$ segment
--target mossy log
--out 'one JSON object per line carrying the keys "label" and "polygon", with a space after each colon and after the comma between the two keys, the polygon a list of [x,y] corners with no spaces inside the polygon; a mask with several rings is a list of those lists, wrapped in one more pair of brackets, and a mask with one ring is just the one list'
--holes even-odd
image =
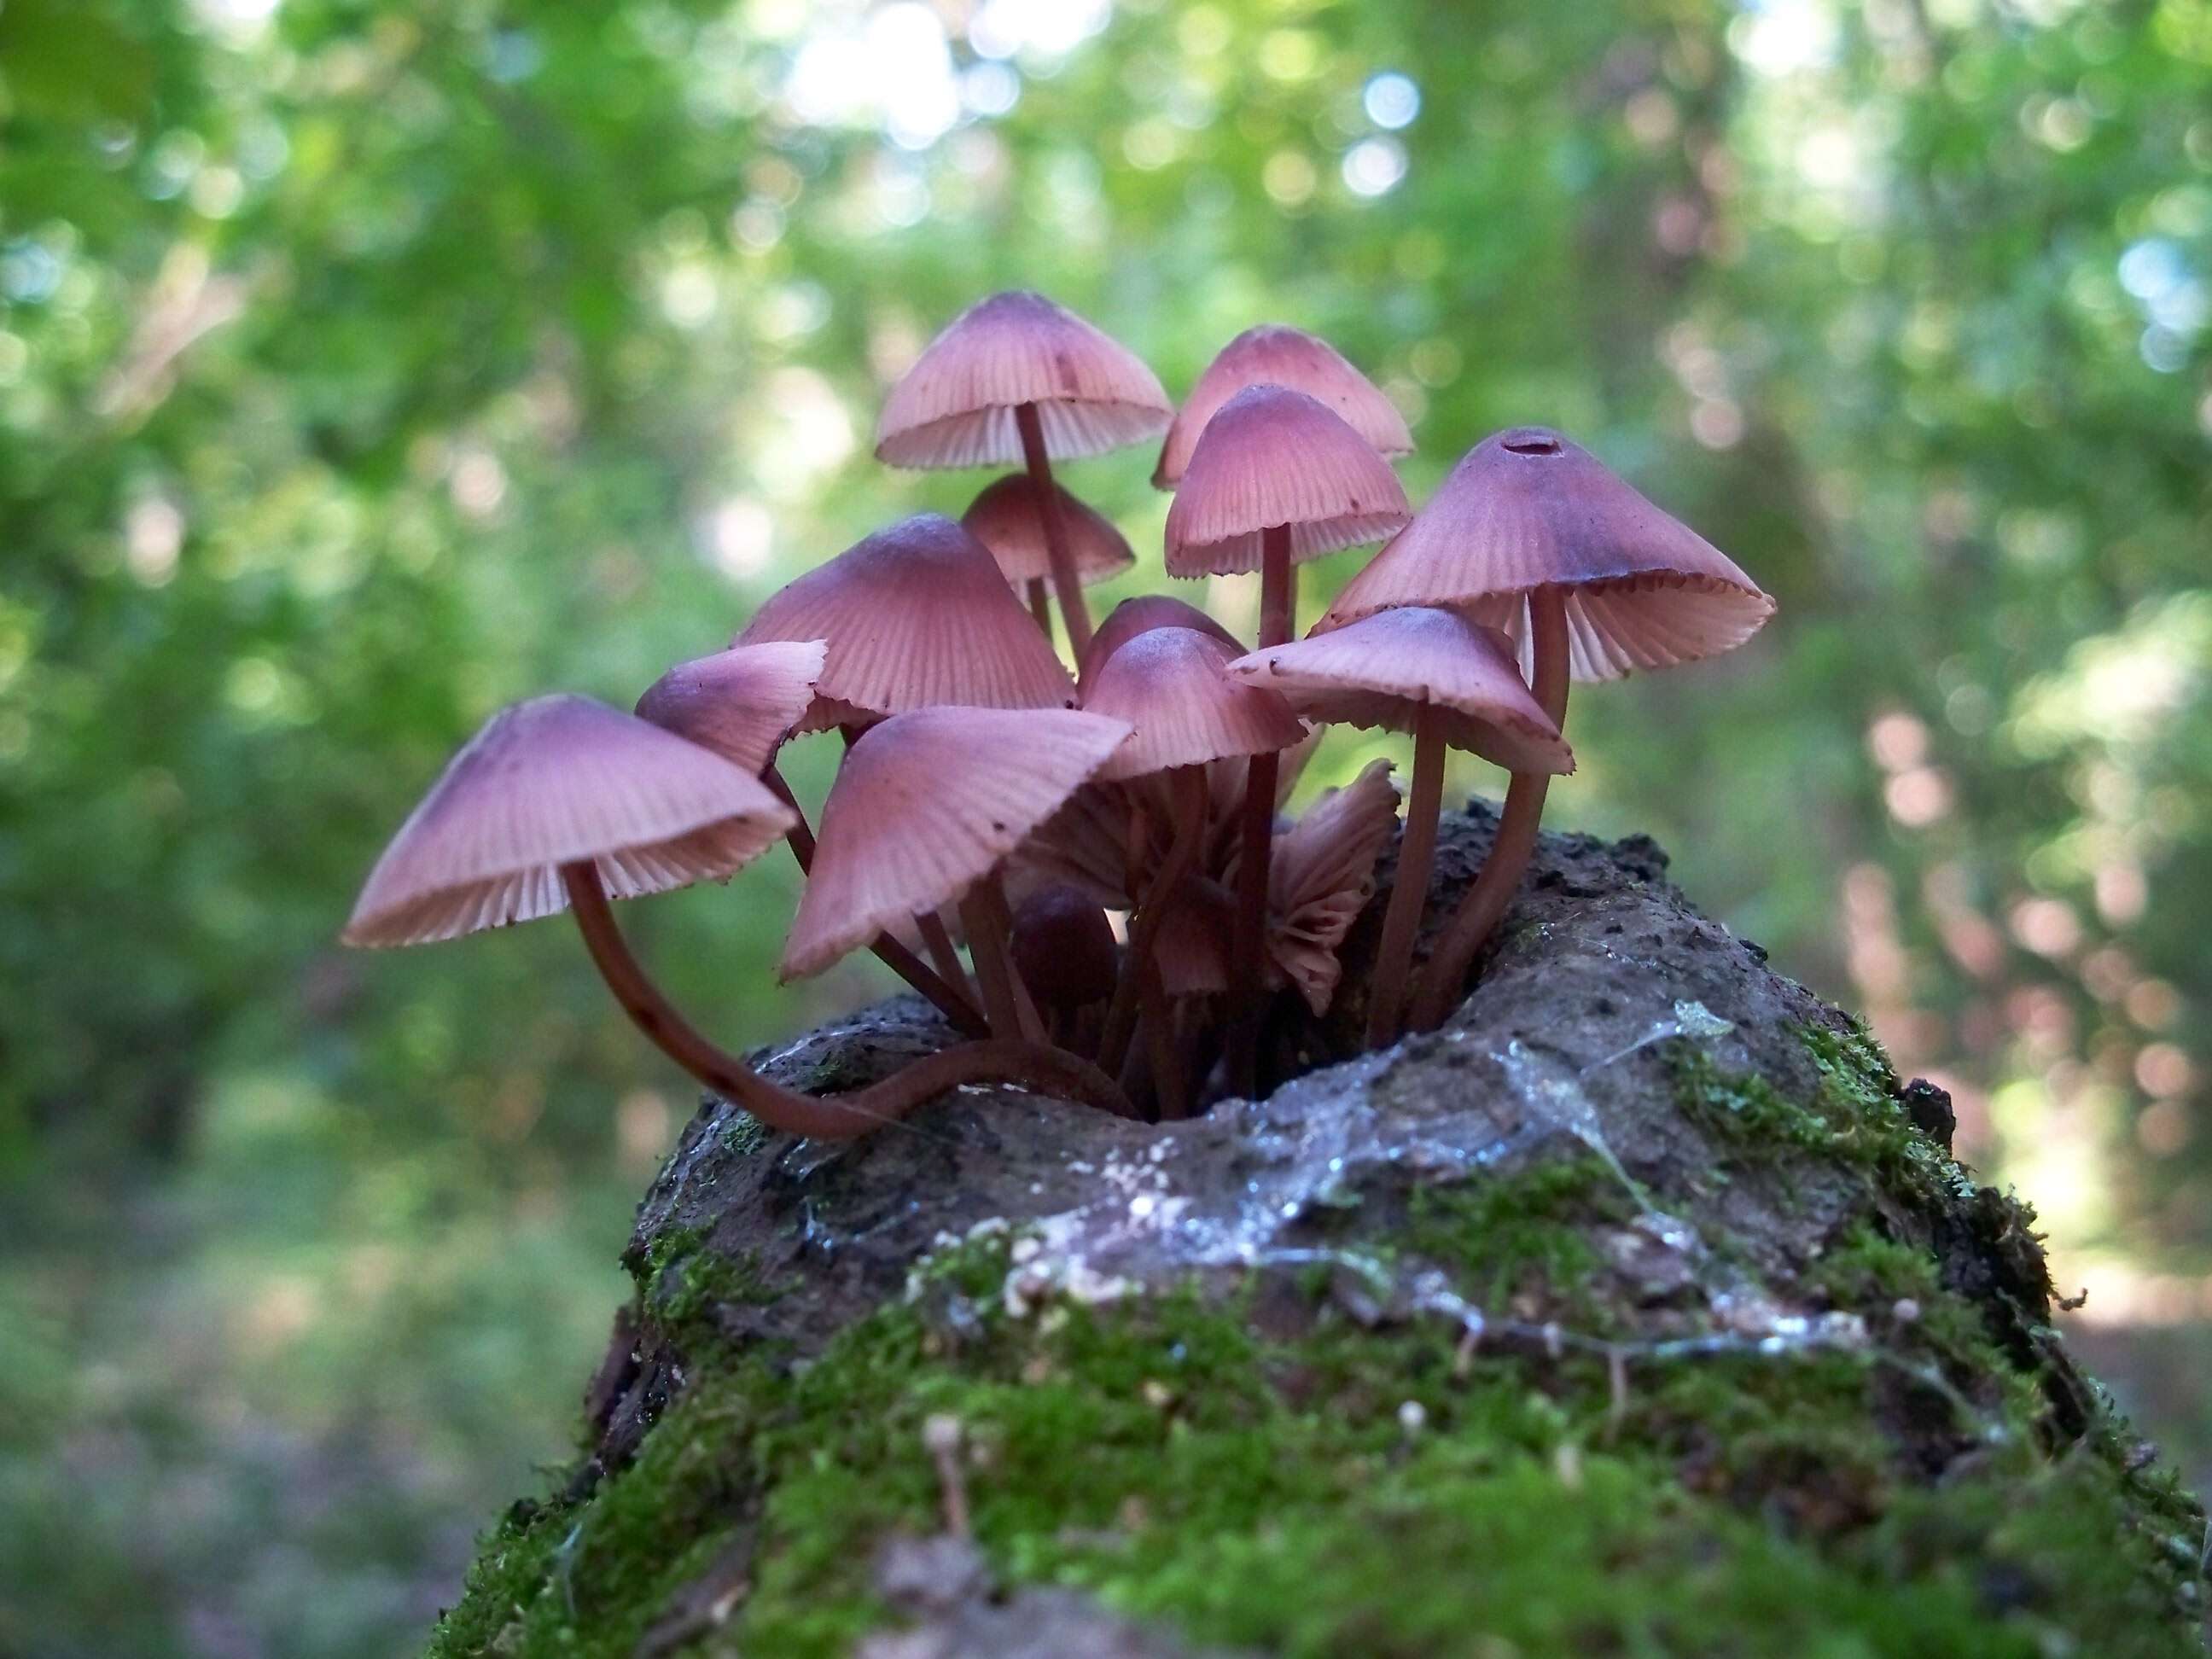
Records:
{"label": "mossy log", "polygon": [[[995,1655],[2170,1655],[2203,1650],[2204,1515],[2066,1355],[2029,1210],[1953,1161],[1941,1091],[1899,1080],[1857,1024],[1766,968],[1763,952],[1687,906],[1651,842],[1551,836],[1471,995],[1443,1030],[1348,1060],[1371,911],[1349,946],[1345,1006],[1328,1022],[1279,1026],[1276,1062],[1304,1075],[1194,1121],[1150,1127],[1010,1091],[967,1090],[860,1142],[793,1143],[710,1098],[643,1202],[627,1260],[638,1289],[588,1393],[580,1460],[548,1496],[519,1503],[495,1530],[433,1644],[438,1654]],[[782,1080],[820,1091],[859,1085],[946,1036],[915,1000],[885,1003],[764,1057]],[[1463,885],[1492,825],[1480,806],[1448,822],[1434,906]]]}

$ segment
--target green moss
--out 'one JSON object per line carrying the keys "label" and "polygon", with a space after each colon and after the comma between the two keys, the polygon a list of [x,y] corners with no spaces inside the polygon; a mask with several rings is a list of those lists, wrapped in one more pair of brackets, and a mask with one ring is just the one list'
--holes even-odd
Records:
{"label": "green moss", "polygon": [[750,1158],[768,1145],[770,1132],[762,1121],[749,1112],[734,1110],[720,1132],[721,1148],[732,1157],[739,1158]]}
{"label": "green moss", "polygon": [[1453,1271],[1461,1292],[1482,1307],[1502,1307],[1514,1299],[1529,1299],[1562,1312],[1595,1316],[1589,1287],[1601,1261],[1585,1230],[1601,1224],[1626,1222],[1638,1209],[1607,1163],[1595,1156],[1541,1163],[1511,1176],[1416,1189],[1404,1237],[1407,1249]]}
{"label": "green moss", "polygon": [[653,1321],[684,1348],[719,1341],[710,1319],[715,1307],[771,1303],[784,1292],[767,1279],[756,1252],[731,1257],[708,1245],[704,1229],[678,1227],[655,1237],[635,1271],[641,1305]]}
{"label": "green moss", "polygon": [[1856,1025],[1847,1031],[1808,1025],[1799,1034],[1819,1079],[1808,1101],[1793,1101],[1761,1074],[1725,1073],[1703,1047],[1686,1042],[1674,1045],[1670,1055],[1677,1102],[1688,1119],[1717,1136],[1738,1166],[1753,1165],[1775,1173],[1789,1187],[1802,1171],[1805,1154],[1872,1178],[1882,1191],[1916,1206],[1972,1195],[1975,1185],[1961,1167],[1916,1127],[1897,1094],[1897,1077],[1874,1039]]}
{"label": "green moss", "polygon": [[[964,1244],[927,1284],[976,1297],[957,1337],[920,1300],[885,1310],[845,1333],[814,1365],[783,1370],[750,1358],[701,1382],[588,1506],[522,1514],[490,1543],[437,1652],[622,1653],[732,1539],[757,1531],[750,1593],[725,1639],[740,1652],[838,1654],[888,1616],[868,1585],[869,1562],[885,1534],[934,1528],[941,1497],[920,1431],[933,1412],[958,1416],[975,1454],[967,1478],[980,1541],[1007,1580],[1080,1584],[1130,1612],[1170,1620],[1205,1641],[1268,1646],[1290,1654],[1483,1652],[1482,1638],[1530,1653],[1769,1651],[1793,1642],[1833,1653],[2035,1655],[2063,1637],[2116,1655],[2190,1651],[2170,1598],[2183,1571],[2129,1524],[2118,1476],[2095,1457],[2046,1462],[2017,1435],[1933,1492],[1905,1480],[1873,1407],[1882,1362],[1846,1353],[1653,1363],[1618,1400],[1602,1364],[1481,1358],[1471,1369],[1455,1364],[1455,1333],[1439,1322],[1375,1332],[1320,1310],[1310,1334],[1282,1342],[1255,1335],[1240,1308],[1187,1296],[1122,1309],[1057,1309],[1030,1322],[987,1311],[989,1239]],[[1870,1241],[1830,1261],[1837,1288],[1858,1272],[1910,1274],[1910,1265]],[[1572,1208],[1602,1189],[1560,1180],[1552,1201]]]}

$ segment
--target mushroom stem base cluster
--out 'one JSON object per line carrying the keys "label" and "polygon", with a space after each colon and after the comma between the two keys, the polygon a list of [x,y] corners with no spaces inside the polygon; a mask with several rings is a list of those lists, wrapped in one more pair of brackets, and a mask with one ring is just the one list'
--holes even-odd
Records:
{"label": "mushroom stem base cluster", "polygon": [[687,1073],[779,1130],[822,1139],[851,1139],[902,1116],[922,1103],[965,1084],[1004,1084],[1028,1087],[1124,1116],[1135,1115],[1116,1085],[1095,1066],[1064,1051],[1027,1042],[996,1040],[963,1044],[915,1060],[892,1076],[848,1097],[824,1098],[803,1095],[764,1079],[743,1060],[706,1038],[672,1005],[640,965],[620,931],[595,864],[564,864],[559,871],[580,930],[594,963],[619,1005],[645,1036]]}

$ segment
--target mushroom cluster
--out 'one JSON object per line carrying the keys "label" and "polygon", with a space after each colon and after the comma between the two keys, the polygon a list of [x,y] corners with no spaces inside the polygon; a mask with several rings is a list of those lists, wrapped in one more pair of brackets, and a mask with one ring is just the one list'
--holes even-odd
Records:
{"label": "mushroom cluster", "polygon": [[[1497,434],[1468,454],[1417,516],[1389,463],[1413,447],[1403,418],[1371,381],[1324,342],[1288,326],[1256,327],[1228,343],[1176,410],[1145,363],[1091,324],[1037,294],[1001,293],[973,306],[933,341],[884,403],[875,453],[895,467],[1020,465],[980,492],[961,521],[925,514],[882,529],[780,590],[720,652],[673,666],[625,713],[578,696],[547,696],[501,710],[453,759],[372,870],[343,937],[360,946],[425,943],[569,909],[618,1004],[669,1060],[777,1127],[822,1138],[860,1135],[960,1083],[1011,1084],[1133,1117],[1179,1117],[1258,1084],[1262,1029],[1285,992],[1319,1016],[1339,991],[1339,948],[1369,899],[1400,808],[1384,761],[1287,821],[1281,810],[1325,723],[1389,729],[1412,738],[1412,787],[1365,1010],[1369,1047],[1442,1022],[1526,871],[1549,780],[1574,767],[1561,732],[1570,679],[1607,679],[1729,650],[1763,624],[1773,603],[1729,559],[1559,434],[1534,427]],[[732,875],[781,840],[806,877],[780,973],[802,978],[868,948],[965,1038],[863,1090],[817,1098],[776,1085],[702,1035],[667,1001],[624,944],[610,902]],[[1171,577],[1258,571],[1262,593],[1255,649],[1191,605],[1162,595],[1127,600],[1093,630],[1083,589],[1135,562],[1115,526],[1054,480],[1052,465],[1164,435],[1153,483],[1173,490],[1164,556]],[[1482,756],[1510,775],[1489,859],[1413,977],[1449,749]],[[777,767],[783,744],[835,728],[846,750],[813,828]],[[1324,553],[1386,544],[1301,639],[1296,567]],[[1054,611],[1075,672],[1054,647]]]}

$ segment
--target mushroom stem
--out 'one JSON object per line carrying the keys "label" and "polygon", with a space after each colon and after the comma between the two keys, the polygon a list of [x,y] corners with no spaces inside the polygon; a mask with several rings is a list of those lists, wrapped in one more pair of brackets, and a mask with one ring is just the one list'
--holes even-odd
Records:
{"label": "mushroom stem", "polygon": [[1032,578],[1026,582],[1025,590],[1027,603],[1030,612],[1048,642],[1054,638],[1049,601],[1046,585],[1042,579]]}
{"label": "mushroom stem", "polygon": [[1028,474],[1034,486],[1051,564],[1054,591],[1063,617],[1071,651],[1079,662],[1088,646],[1091,629],[1058,495],[1054,487],[1036,406],[1031,402],[1017,406],[1015,413]]}
{"label": "mushroom stem", "polygon": [[1268,527],[1262,532],[1261,598],[1257,643],[1260,649],[1288,643],[1295,635],[1296,572],[1291,560],[1290,530],[1288,525]]}
{"label": "mushroom stem", "polygon": [[595,964],[617,1001],[650,1041],[687,1073],[779,1130],[823,1139],[854,1138],[953,1088],[967,1084],[1011,1083],[1125,1116],[1136,1115],[1125,1097],[1104,1074],[1072,1055],[1036,1043],[996,1041],[963,1043],[913,1061],[892,1076],[849,1096],[826,1099],[803,1095],[763,1078],[744,1061],[703,1037],[665,998],[629,951],[613,915],[594,862],[563,864],[560,870],[578,926]]}
{"label": "mushroom stem", "polygon": [[[973,1038],[988,1035],[988,1028],[972,1000],[933,970],[896,939],[880,934],[870,948],[882,963],[941,1012],[956,1030]],[[803,811],[773,760],[762,772],[763,781],[793,813],[795,822],[785,838],[803,875],[811,872],[815,842]]]}
{"label": "mushroom stem", "polygon": [[[1492,847],[1479,875],[1433,949],[1413,1010],[1412,1026],[1425,1031],[1441,1024],[1461,994],[1469,967],[1510,903],[1532,856],[1550,780],[1547,774],[1515,773],[1511,777]],[[1534,588],[1528,595],[1534,696],[1548,717],[1563,727],[1569,684],[1570,652],[1563,592],[1555,586]]]}
{"label": "mushroom stem", "polygon": [[1170,775],[1175,804],[1175,833],[1169,852],[1133,915],[1120,977],[1107,1016],[1098,1052],[1100,1067],[1110,1074],[1118,1074],[1126,1057],[1140,1005],[1145,976],[1153,961],[1155,940],[1167,911],[1168,901],[1196,860],[1203,838],[1206,799],[1203,767],[1190,766],[1173,769]]}
{"label": "mushroom stem", "polygon": [[974,884],[959,901],[959,911],[994,1036],[1012,1038],[1025,1035],[1006,949],[1012,925],[1011,916],[998,876],[994,871]]}
{"label": "mushroom stem", "polygon": [[[1231,970],[1233,1034],[1228,1044],[1232,1085],[1249,1094],[1255,1086],[1259,1018],[1265,996],[1264,949],[1269,872],[1279,769],[1279,756],[1270,752],[1249,757],[1242,821],[1237,902]],[[1260,648],[1288,643],[1295,631],[1295,571],[1291,561],[1290,531],[1286,524],[1262,531],[1262,586],[1258,640]]]}
{"label": "mushroom stem", "polygon": [[973,1000],[970,982],[942,916],[935,912],[924,912],[914,917],[917,930],[937,973]]}
{"label": "mushroom stem", "polygon": [[1182,1071],[1171,1010],[1157,961],[1147,960],[1141,967],[1141,1021],[1154,1076],[1158,1115],[1162,1120],[1179,1120],[1189,1117],[1188,1080]]}
{"label": "mushroom stem", "polygon": [[1366,1042],[1370,1049],[1383,1048],[1395,1040],[1401,1026],[1413,951],[1430,881],[1441,806],[1442,787],[1447,750],[1440,711],[1434,703],[1423,703],[1415,719],[1413,771],[1395,879],[1370,986]]}

